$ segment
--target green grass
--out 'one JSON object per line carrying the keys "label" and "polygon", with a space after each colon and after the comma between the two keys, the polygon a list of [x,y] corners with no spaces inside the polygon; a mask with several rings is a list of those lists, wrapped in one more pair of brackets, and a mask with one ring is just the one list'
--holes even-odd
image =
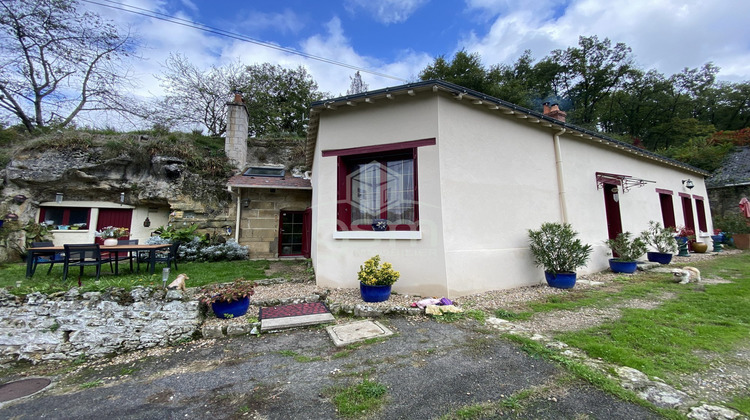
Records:
{"label": "green grass", "polygon": [[100,379],[92,381],[88,382],[79,385],[80,390],[81,389],[87,389],[97,387],[103,385],[103,381]]}
{"label": "green grass", "polygon": [[713,277],[720,273],[731,273],[735,283],[710,285],[703,287],[683,286],[671,284],[660,284],[659,290],[668,290],[675,294],[675,298],[665,301],[656,309],[624,309],[622,318],[587,330],[561,334],[555,338],[586,351],[590,357],[603,359],[608,362],[637,369],[648,375],[667,378],[671,372],[680,374],[697,372],[705,367],[705,362],[697,356],[696,351],[707,351],[720,353],[730,351],[750,335],[750,276],[750,254],[735,255],[701,264],[702,277]]}
{"label": "green grass", "polygon": [[[172,269],[170,276],[170,281],[175,278],[177,274],[184,273],[188,275],[187,287],[195,287],[214,283],[229,282],[240,277],[250,280],[266,279],[265,271],[269,266],[269,262],[262,260],[257,261],[243,260],[239,261],[179,263],[179,270]],[[7,287],[12,294],[23,295],[35,292],[50,293],[67,290],[72,287],[77,286],[78,273],[77,269],[70,273],[66,282],[62,282],[62,264],[56,264],[49,276],[46,272],[49,266],[43,265],[38,267],[33,277],[29,279],[25,278],[26,265],[21,263],[13,263],[0,265],[0,287]],[[115,275],[110,272],[108,266],[103,266],[99,283],[95,283],[95,270],[92,266],[86,268],[81,278],[83,291],[102,291],[111,287],[123,288],[129,290],[136,286],[162,287],[161,272],[161,266],[157,266],[156,274],[150,276],[143,264],[140,273],[130,271],[129,266],[122,264],[119,268],[119,275]],[[21,287],[15,287],[17,281],[21,281]]]}
{"label": "green grass", "polygon": [[746,396],[742,397],[737,397],[730,401],[727,405],[732,408],[746,415],[750,415],[750,396]]}
{"label": "green grass", "polygon": [[309,356],[301,354],[291,350],[282,350],[278,352],[281,356],[289,357],[293,357],[295,361],[302,363],[312,362],[317,361],[323,360],[323,358],[319,356]]}
{"label": "green grass", "polygon": [[359,417],[379,409],[384,404],[387,391],[386,386],[377,382],[365,378],[362,382],[345,388],[334,390],[332,400],[337,409],[339,415],[346,417]]}

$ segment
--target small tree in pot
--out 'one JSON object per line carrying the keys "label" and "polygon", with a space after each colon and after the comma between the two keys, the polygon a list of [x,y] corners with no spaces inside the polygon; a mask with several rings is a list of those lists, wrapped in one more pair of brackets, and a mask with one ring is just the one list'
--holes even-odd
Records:
{"label": "small tree in pot", "polygon": [[544,223],[539,230],[528,230],[530,246],[536,265],[544,268],[546,281],[551,287],[566,288],[571,288],[575,285],[576,277],[575,269],[585,265],[592,251],[591,245],[582,243],[580,239],[576,238],[577,234],[569,224],[551,223]]}
{"label": "small tree in pot", "polygon": [[648,245],[656,249],[656,252],[647,252],[647,257],[649,261],[656,262],[663,264],[669,264],[672,258],[672,255],[678,251],[678,246],[675,237],[676,232],[674,228],[665,228],[658,222],[650,221],[648,229],[642,232],[640,238]]}
{"label": "small tree in pot", "polygon": [[612,250],[616,257],[609,260],[610,267],[614,272],[627,273],[632,273],[636,271],[637,267],[637,259],[641,257],[647,250],[647,245],[642,239],[638,237],[631,239],[632,235],[630,232],[622,232],[614,239],[609,239],[605,242]]}

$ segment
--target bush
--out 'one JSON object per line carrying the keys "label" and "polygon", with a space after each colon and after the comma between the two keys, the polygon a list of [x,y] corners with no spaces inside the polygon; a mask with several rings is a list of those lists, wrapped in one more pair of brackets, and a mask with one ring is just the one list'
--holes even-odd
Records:
{"label": "bush", "polygon": [[659,222],[651,221],[649,223],[649,228],[641,233],[641,238],[645,243],[654,247],[659,253],[675,253],[679,250],[675,238],[676,232],[674,228],[663,228]]}
{"label": "bush", "polygon": [[569,224],[549,223],[544,223],[539,230],[528,230],[531,251],[534,257],[536,266],[543,267],[544,271],[551,273],[561,273],[574,272],[577,268],[585,265],[592,250],[591,245],[582,243],[580,239],[576,238],[577,234]]}
{"label": "bush", "polygon": [[605,242],[613,251],[618,256],[614,259],[617,261],[630,262],[635,261],[645,253],[647,249],[647,245],[641,238],[637,237],[631,240],[632,234],[629,232],[622,232],[614,239],[609,239]]}

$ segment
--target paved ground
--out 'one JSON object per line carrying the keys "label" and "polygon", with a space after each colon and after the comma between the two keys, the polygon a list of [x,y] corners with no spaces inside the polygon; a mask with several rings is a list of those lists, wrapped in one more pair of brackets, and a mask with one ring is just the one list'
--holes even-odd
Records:
{"label": "paved ground", "polygon": [[[326,390],[359,382],[364,376],[388,386],[387,400],[382,409],[369,417],[377,419],[437,418],[465,406],[502,401],[522,390],[532,390],[531,397],[523,399],[521,406],[512,404],[491,418],[586,419],[626,418],[631,419],[659,418],[656,414],[636,405],[624,402],[572,377],[559,367],[546,361],[529,357],[515,345],[471,323],[445,324],[421,318],[390,318],[382,321],[397,333],[392,337],[355,348],[335,348],[323,328],[310,328],[257,337],[245,336],[213,341],[202,340],[169,349],[164,355],[117,358],[107,363],[87,364],[78,372],[59,375],[57,386],[43,393],[0,407],[0,417],[17,419],[44,418],[100,419],[105,418],[131,419],[158,418],[162,419],[207,418],[330,419],[338,416]],[[0,378],[3,384],[13,377]]]}

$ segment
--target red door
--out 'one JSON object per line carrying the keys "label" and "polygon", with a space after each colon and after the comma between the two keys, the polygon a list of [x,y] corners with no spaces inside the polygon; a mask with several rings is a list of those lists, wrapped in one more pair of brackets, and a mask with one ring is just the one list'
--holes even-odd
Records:
{"label": "red door", "polygon": [[660,193],[659,195],[661,208],[664,227],[669,227],[676,228],[675,214],[672,199],[672,194]]}
{"label": "red door", "polygon": [[622,231],[621,213],[619,203],[619,186],[610,184],[604,184],[604,191],[605,205],[608,233],[608,239],[615,239]]}
{"label": "red door", "polygon": [[[132,217],[132,209],[103,209],[99,209],[99,215],[97,223],[96,230],[99,231],[103,228],[108,226],[119,227],[124,227],[130,229]],[[96,243],[102,243],[104,239],[96,238]]]}
{"label": "red door", "polygon": [[300,211],[281,211],[279,235],[279,256],[299,256],[303,255],[304,233],[304,212]]}
{"label": "red door", "polygon": [[685,227],[695,232],[695,227],[694,216],[691,197],[689,195],[680,193],[681,198],[682,202],[683,212]]}
{"label": "red door", "polygon": [[312,225],[311,227],[312,219],[312,209],[308,207],[305,211],[303,215],[303,242],[302,253],[305,258],[311,258],[311,247]]}

